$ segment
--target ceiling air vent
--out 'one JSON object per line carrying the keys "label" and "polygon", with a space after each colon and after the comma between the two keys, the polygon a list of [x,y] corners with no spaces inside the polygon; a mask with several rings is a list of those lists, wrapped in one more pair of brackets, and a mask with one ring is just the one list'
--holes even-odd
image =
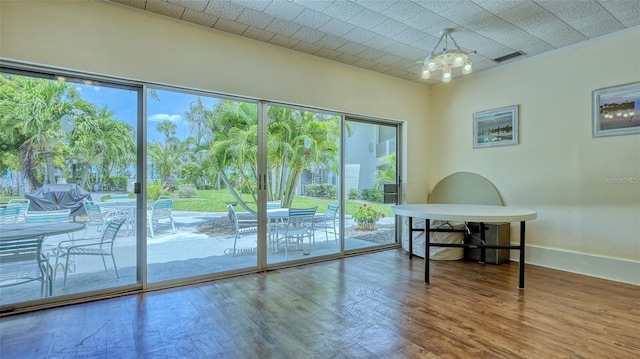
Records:
{"label": "ceiling air vent", "polygon": [[509,54],[503,56],[492,60],[496,62],[499,63],[500,63],[514,58],[517,57],[525,55],[525,53],[521,51],[516,51],[516,52]]}

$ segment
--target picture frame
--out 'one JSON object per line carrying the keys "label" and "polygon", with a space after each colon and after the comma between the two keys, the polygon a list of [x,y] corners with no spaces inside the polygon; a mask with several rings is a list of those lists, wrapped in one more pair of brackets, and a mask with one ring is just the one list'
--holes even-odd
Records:
{"label": "picture frame", "polygon": [[514,145],[518,145],[518,115],[519,105],[510,106],[486,111],[477,112],[473,114],[473,148],[479,148],[501,146]]}
{"label": "picture frame", "polygon": [[592,128],[592,137],[598,137],[636,134],[640,134],[640,82],[627,84],[594,90],[592,93],[593,111]]}

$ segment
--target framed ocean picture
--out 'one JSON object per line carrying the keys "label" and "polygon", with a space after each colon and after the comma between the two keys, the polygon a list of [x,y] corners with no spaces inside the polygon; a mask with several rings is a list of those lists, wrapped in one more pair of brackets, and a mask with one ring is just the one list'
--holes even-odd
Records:
{"label": "framed ocean picture", "polygon": [[617,135],[640,134],[640,82],[635,83],[600,89],[593,91],[593,137],[613,136]]}
{"label": "framed ocean picture", "polygon": [[473,148],[479,148],[510,145],[518,145],[518,105],[514,105],[497,109],[473,113]]}

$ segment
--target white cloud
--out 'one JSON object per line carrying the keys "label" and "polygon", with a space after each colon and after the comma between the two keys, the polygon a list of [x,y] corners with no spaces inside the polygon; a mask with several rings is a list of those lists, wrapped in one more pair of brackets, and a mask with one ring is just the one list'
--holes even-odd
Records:
{"label": "white cloud", "polygon": [[153,114],[155,115],[148,116],[148,121],[153,122],[161,122],[166,120],[171,122],[176,123],[180,122],[182,118],[181,115],[160,114]]}

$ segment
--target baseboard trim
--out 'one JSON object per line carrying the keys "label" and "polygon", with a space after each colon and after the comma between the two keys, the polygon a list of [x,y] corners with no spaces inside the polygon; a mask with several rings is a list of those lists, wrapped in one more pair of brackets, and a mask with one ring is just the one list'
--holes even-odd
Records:
{"label": "baseboard trim", "polygon": [[[636,285],[640,285],[640,262],[615,258],[606,257],[535,246],[526,245],[525,262],[530,264],[580,274],[625,283]],[[519,261],[519,251],[511,251],[510,258],[513,261]],[[516,242],[511,245],[518,245]]]}

